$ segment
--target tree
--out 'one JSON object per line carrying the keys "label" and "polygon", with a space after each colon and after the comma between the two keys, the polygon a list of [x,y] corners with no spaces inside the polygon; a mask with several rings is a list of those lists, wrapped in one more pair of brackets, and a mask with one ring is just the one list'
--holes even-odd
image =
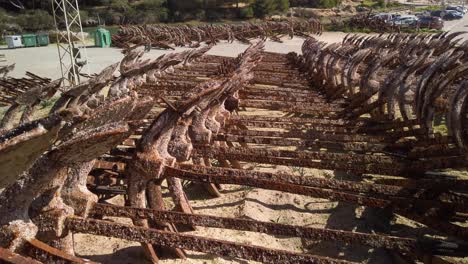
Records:
{"label": "tree", "polygon": [[136,8],[139,10],[144,10],[159,11],[162,7],[163,9],[163,3],[164,5],[166,1],[164,0],[144,0],[139,2]]}
{"label": "tree", "polygon": [[125,12],[132,8],[131,7],[129,4],[127,0],[112,0],[110,4],[110,7],[115,10],[121,12]]}
{"label": "tree", "polygon": [[254,12],[252,7],[246,7],[241,9],[240,8],[239,17],[239,18],[244,19],[249,19],[254,17]]}
{"label": "tree", "polygon": [[288,10],[290,5],[289,0],[276,0],[276,9],[279,11],[284,12]]}
{"label": "tree", "polygon": [[254,12],[256,17],[263,18],[268,15],[272,14],[276,12],[283,12],[288,10],[289,8],[289,0],[256,0],[253,5]]}
{"label": "tree", "polygon": [[256,17],[263,18],[268,15],[275,11],[275,0],[256,0],[253,5],[254,13]]}
{"label": "tree", "polygon": [[47,12],[43,10],[30,10],[32,11],[27,11],[26,13],[19,16],[15,19],[17,23],[18,24],[24,29],[27,31],[32,31],[32,32],[40,30],[44,30],[53,28],[54,22],[53,17]]}
{"label": "tree", "polygon": [[156,23],[162,21],[168,21],[168,10],[164,6],[166,1],[162,0],[143,0],[138,3],[135,7],[137,16],[133,20],[134,23]]}

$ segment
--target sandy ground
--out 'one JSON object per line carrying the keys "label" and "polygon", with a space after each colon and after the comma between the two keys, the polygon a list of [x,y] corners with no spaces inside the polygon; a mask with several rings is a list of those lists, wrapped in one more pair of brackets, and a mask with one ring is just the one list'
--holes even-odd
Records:
{"label": "sandy ground", "polygon": [[[370,232],[374,229],[375,215],[371,213],[364,213],[365,209],[353,205],[275,191],[230,185],[223,185],[222,198],[211,198],[200,185],[191,184],[186,189],[187,194],[196,213],[220,216],[245,218],[268,222],[352,231]],[[365,247],[335,242],[324,242],[305,240],[298,238],[281,237],[252,232],[197,227],[197,231],[187,232],[190,234],[266,247],[313,254],[355,261],[361,263],[392,263],[390,256],[384,250],[376,250]],[[146,263],[143,251],[138,243],[112,238],[80,234],[74,234],[76,253],[80,256],[97,262],[122,264],[133,263]],[[187,252],[189,259],[185,260],[177,260],[167,259],[160,262],[165,264],[184,263],[257,263],[238,259],[223,258],[196,252]],[[333,172],[310,169],[299,171],[294,168],[282,166],[265,166],[259,165],[256,169],[264,171],[278,170],[308,177],[335,177]],[[123,205],[122,197],[116,197],[109,201],[114,204]],[[171,208],[172,204],[166,189],[164,193],[166,205]],[[128,219],[109,218],[113,221],[129,223]]]}

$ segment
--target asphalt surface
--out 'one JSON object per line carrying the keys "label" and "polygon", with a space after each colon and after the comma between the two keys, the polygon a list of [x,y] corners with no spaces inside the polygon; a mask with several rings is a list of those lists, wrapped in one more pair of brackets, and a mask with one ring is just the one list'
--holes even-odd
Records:
{"label": "asphalt surface", "polygon": [[445,21],[444,22],[444,30],[453,32],[462,31],[467,32],[461,36],[459,36],[465,40],[468,40],[468,18],[468,13],[466,14],[465,14],[464,18],[459,20]]}
{"label": "asphalt surface", "polygon": [[[26,71],[29,71],[40,76],[55,79],[61,78],[61,72],[56,44],[52,44],[44,47],[9,49],[4,46],[0,46],[0,54],[5,54],[7,60],[7,64],[16,63],[15,70],[8,75],[18,78],[23,77]],[[89,73],[98,73],[106,67],[121,60],[123,56],[120,49],[114,48],[104,48],[88,47],[86,50],[88,59]],[[300,53],[303,39],[299,38],[288,39],[286,38],[283,43],[279,43],[268,41],[265,46],[266,51],[283,53],[294,52]],[[208,54],[234,57],[244,51],[248,46],[238,42],[231,43],[221,42],[210,50]],[[341,41],[346,34],[341,32],[326,32],[316,38],[329,43]],[[149,53],[145,54],[145,58],[157,58],[163,54],[182,51],[188,49],[178,47],[174,50],[162,50],[152,49]],[[82,72],[88,73],[86,67]]]}

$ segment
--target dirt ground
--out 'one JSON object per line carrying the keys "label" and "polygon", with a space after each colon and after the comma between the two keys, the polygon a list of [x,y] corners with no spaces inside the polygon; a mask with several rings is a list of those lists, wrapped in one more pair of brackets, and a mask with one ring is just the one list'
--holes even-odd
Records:
{"label": "dirt ground", "polygon": [[[201,185],[191,184],[185,189],[196,213],[201,214],[252,219],[261,221],[295,225],[353,231],[372,232],[376,214],[370,213],[365,214],[363,208],[344,203],[340,203],[298,195],[247,187],[231,185],[224,185],[221,198],[211,198]],[[252,232],[197,227],[197,231],[187,232],[191,234],[273,248],[346,259],[362,263],[392,263],[390,256],[384,250],[375,250],[365,247],[333,242],[322,242],[275,236]],[[80,256],[97,262],[122,264],[133,263],[146,263],[143,251],[138,243],[119,239],[80,234],[74,234],[76,253]],[[164,260],[160,263],[256,263],[238,259],[222,258],[206,254],[194,252],[187,252],[189,259],[185,260]],[[281,171],[299,174],[305,177],[335,177],[331,171],[324,171],[309,169],[302,171],[290,167],[278,166],[265,166],[259,165],[256,169],[264,171]],[[116,204],[123,205],[123,197],[115,197],[110,202]],[[172,206],[167,190],[164,190],[166,206]],[[111,220],[126,223],[131,223],[128,219],[111,218]]]}

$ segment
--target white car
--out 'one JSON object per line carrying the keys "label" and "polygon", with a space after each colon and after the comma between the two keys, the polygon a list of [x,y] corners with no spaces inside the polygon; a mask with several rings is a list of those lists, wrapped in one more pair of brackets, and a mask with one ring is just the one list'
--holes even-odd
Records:
{"label": "white car", "polygon": [[392,19],[392,24],[398,26],[406,27],[409,26],[416,24],[418,22],[418,18],[416,16],[412,15],[403,15],[405,16],[401,16],[393,20]]}
{"label": "white car", "polygon": [[460,13],[462,15],[466,14],[466,9],[461,6],[450,6],[446,7],[446,10],[451,10],[456,11]]}
{"label": "white car", "polygon": [[372,16],[372,18],[374,18],[382,20],[387,23],[391,21],[397,17],[397,15],[389,13],[379,13]]}

